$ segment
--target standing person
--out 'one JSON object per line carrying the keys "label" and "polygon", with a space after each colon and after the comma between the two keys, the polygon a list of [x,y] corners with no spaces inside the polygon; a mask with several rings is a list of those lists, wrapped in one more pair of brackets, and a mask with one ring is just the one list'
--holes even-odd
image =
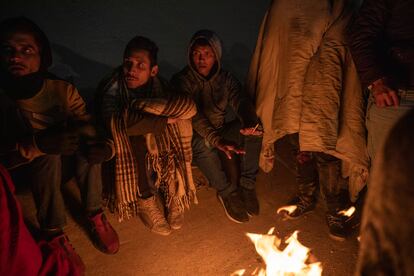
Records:
{"label": "standing person", "polygon": [[369,99],[366,118],[366,124],[368,131],[368,152],[373,163],[377,152],[394,124],[406,113],[414,107],[414,1],[398,0],[393,1],[381,0],[377,1],[371,0],[365,0],[349,33],[349,42],[362,85],[362,89],[369,91]]}
{"label": "standing person", "polygon": [[357,7],[358,1],[319,1],[273,0],[267,12],[261,26],[255,51],[252,58],[247,80],[248,93],[256,100],[256,110],[264,126],[263,145],[259,164],[267,173],[273,167],[274,155],[274,142],[284,137],[292,144],[297,173],[298,195],[287,204],[298,207],[293,213],[284,213],[287,218],[297,218],[315,208],[318,191],[318,187],[325,199],[327,208],[326,217],[330,237],[341,241],[350,233],[344,219],[337,213],[347,205],[342,203],[343,187],[348,190],[344,177],[349,177],[349,189],[352,199],[356,200],[358,193],[364,186],[368,167],[365,149],[365,131],[363,123],[363,98],[358,82],[356,71],[344,38],[345,28],[352,13]]}
{"label": "standing person", "polygon": [[[62,229],[66,223],[64,203],[61,192],[61,185],[64,180],[62,176],[64,172],[75,176],[80,188],[82,204],[89,223],[90,234],[95,246],[104,253],[113,254],[117,252],[119,247],[118,236],[106,218],[101,207],[102,196],[100,170],[100,163],[113,157],[111,141],[104,141],[97,136],[95,128],[89,123],[90,117],[86,112],[85,103],[74,86],[53,76],[46,71],[52,60],[50,45],[46,36],[35,23],[24,17],[5,19],[0,25],[0,94],[1,98],[0,123],[2,147],[0,153],[0,160],[10,171],[15,179],[24,179],[32,183],[32,190],[37,210],[37,215],[43,238],[47,240],[59,240],[59,244],[75,258],[80,266],[84,265],[70,244]],[[74,164],[76,172],[68,171],[67,164]]]}
{"label": "standing person", "polygon": [[[128,218],[137,214],[146,226],[153,232],[162,235],[169,235],[172,229],[180,229],[183,223],[184,208],[189,206],[190,200],[195,197],[195,189],[191,172],[191,142],[192,132],[190,119],[195,114],[196,110],[194,103],[189,97],[175,96],[167,82],[158,76],[157,54],[158,48],[155,43],[146,37],[135,36],[127,45],[124,51],[124,57],[123,64],[113,72],[109,79],[103,80],[98,90],[98,111],[109,135],[113,137],[116,149],[114,174],[116,178],[110,184],[107,195],[110,206],[118,212],[121,219]],[[167,210],[167,214],[164,213],[164,206]]]}
{"label": "standing person", "polygon": [[[258,160],[261,144],[261,126],[248,97],[242,93],[241,83],[229,72],[224,70],[221,63],[222,51],[221,41],[215,33],[209,30],[200,30],[193,35],[188,48],[188,65],[171,79],[178,91],[191,96],[197,104],[198,111],[193,120],[193,128],[195,132],[192,143],[194,162],[206,176],[213,187],[217,190],[219,199],[223,206],[228,218],[235,222],[240,223],[248,221],[248,215],[259,215],[259,203],[256,195],[255,184],[258,171]],[[227,108],[232,108],[238,118],[230,122],[225,120]]]}

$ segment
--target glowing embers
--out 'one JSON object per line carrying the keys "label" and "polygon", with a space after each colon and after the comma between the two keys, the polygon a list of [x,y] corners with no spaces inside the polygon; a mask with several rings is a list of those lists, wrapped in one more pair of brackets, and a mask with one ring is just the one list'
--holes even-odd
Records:
{"label": "glowing embers", "polygon": [[288,214],[292,214],[297,208],[297,205],[289,205],[287,206],[283,206],[277,209],[277,214],[282,214],[280,213],[287,212]]}
{"label": "glowing embers", "polygon": [[[266,269],[261,268],[254,271],[252,275],[266,276],[297,275],[309,275],[313,276],[322,274],[322,267],[320,262],[316,262],[310,263],[309,256],[310,249],[300,243],[297,238],[298,231],[296,231],[288,238],[283,243],[287,245],[283,250],[280,249],[282,242],[280,238],[273,234],[275,229],[274,227],[269,230],[268,234],[265,235],[248,233],[246,234],[255,245],[256,250],[266,263]],[[231,275],[244,275],[245,271],[244,269],[235,272]]]}
{"label": "glowing embers", "polygon": [[356,210],[354,206],[352,206],[346,210],[342,210],[338,212],[338,214],[343,216],[350,217],[354,214],[355,210]]}

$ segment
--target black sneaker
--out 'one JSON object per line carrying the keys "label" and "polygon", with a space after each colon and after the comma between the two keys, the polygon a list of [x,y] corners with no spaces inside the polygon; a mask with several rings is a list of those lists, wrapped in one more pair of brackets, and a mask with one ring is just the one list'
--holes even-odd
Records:
{"label": "black sneaker", "polygon": [[312,198],[307,199],[309,200],[304,200],[304,199],[300,197],[296,197],[287,203],[288,206],[294,205],[296,208],[293,212],[289,213],[290,212],[284,212],[284,217],[288,219],[297,219],[303,215],[310,212],[314,210],[316,206],[316,202],[317,201]]}
{"label": "black sneaker", "polygon": [[249,219],[246,209],[237,191],[236,191],[225,197],[220,196],[219,194],[217,195],[224,208],[226,214],[228,218],[234,222],[239,223],[243,223],[248,221]]}
{"label": "black sneaker", "polygon": [[259,215],[259,203],[257,198],[256,191],[255,189],[248,189],[241,187],[240,190],[241,195],[243,202],[244,202],[247,213],[251,216],[255,215]]}
{"label": "black sneaker", "polygon": [[345,219],[343,216],[337,215],[327,214],[326,217],[327,222],[329,229],[329,236],[333,239],[339,241],[343,241],[350,235],[349,230],[345,223]]}

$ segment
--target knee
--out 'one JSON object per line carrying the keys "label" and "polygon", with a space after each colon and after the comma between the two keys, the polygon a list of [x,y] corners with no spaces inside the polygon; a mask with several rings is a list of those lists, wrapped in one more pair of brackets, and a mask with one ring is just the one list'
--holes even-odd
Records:
{"label": "knee", "polygon": [[296,161],[301,165],[303,165],[307,163],[311,162],[313,157],[312,152],[304,151],[298,151],[296,155]]}

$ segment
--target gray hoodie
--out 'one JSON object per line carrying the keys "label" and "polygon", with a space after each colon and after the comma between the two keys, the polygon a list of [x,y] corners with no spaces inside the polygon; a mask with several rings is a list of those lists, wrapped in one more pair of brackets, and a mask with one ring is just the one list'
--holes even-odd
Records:
{"label": "gray hoodie", "polygon": [[[197,133],[208,141],[211,145],[216,146],[221,139],[220,132],[225,123],[226,108],[229,106],[234,110],[241,122],[243,127],[254,127],[258,121],[252,102],[248,98],[246,94],[242,92],[242,87],[239,81],[229,72],[222,70],[221,65],[222,47],[221,42],[217,35],[213,32],[208,30],[202,30],[195,33],[190,42],[188,49],[188,65],[179,72],[173,76],[171,82],[175,87],[178,92],[189,94],[193,99],[197,105],[198,114],[193,119],[193,128]],[[212,48],[216,56],[217,64],[213,68],[214,72],[207,78],[199,74],[193,66],[191,59],[191,50],[194,43],[198,38],[203,38],[207,40]]]}

